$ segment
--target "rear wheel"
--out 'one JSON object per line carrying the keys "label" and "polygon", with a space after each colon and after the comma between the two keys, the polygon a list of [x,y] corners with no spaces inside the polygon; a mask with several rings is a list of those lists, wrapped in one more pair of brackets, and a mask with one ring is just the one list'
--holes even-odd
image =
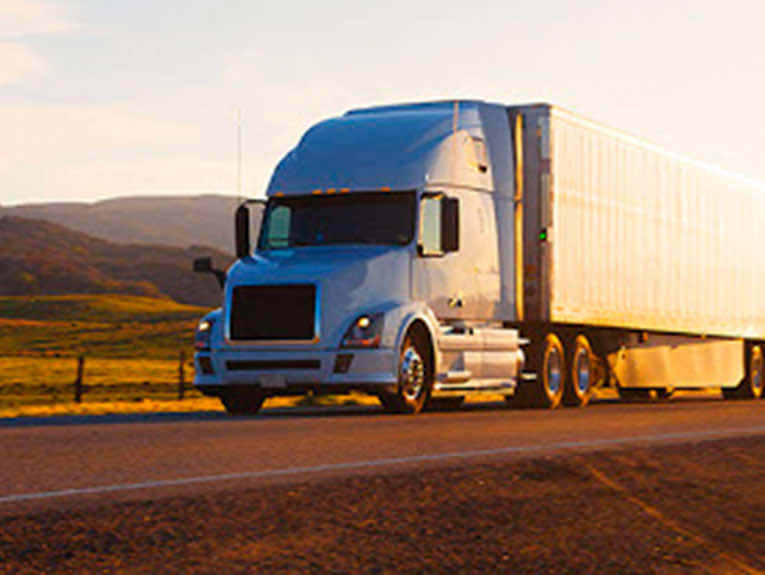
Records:
{"label": "rear wheel", "polygon": [[422,329],[416,327],[407,334],[401,347],[399,361],[397,390],[395,394],[381,394],[380,400],[384,408],[389,412],[416,414],[422,410],[429,398],[432,385],[432,369],[430,365],[430,350],[427,336],[423,334]]}
{"label": "rear wheel", "polygon": [[258,413],[267,396],[260,390],[230,390],[221,394],[220,399],[227,412],[232,415],[252,415]]}
{"label": "rear wheel", "polygon": [[746,375],[743,381],[735,389],[723,388],[723,396],[727,399],[750,399],[761,398],[763,395],[763,353],[760,345],[753,345],[747,352]]}
{"label": "rear wheel", "polygon": [[568,406],[582,407],[588,404],[591,398],[592,384],[594,377],[594,366],[592,350],[588,340],[585,335],[579,335],[575,341],[574,348],[571,354],[570,359],[571,370],[570,377],[565,381],[563,399],[563,403]]}
{"label": "rear wheel", "polygon": [[521,382],[518,389],[513,397],[508,398],[508,402],[518,407],[531,408],[542,408],[553,409],[559,406],[563,398],[566,376],[564,348],[562,343],[556,334],[550,333],[536,350],[532,349],[530,354],[531,366],[536,373],[536,379]]}

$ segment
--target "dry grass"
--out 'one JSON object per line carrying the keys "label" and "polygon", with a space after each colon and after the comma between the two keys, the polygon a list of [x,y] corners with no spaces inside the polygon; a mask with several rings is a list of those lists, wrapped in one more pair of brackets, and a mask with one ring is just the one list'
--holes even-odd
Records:
{"label": "dry grass", "polygon": [[[193,380],[192,343],[195,322],[208,310],[167,300],[107,294],[101,295],[28,296],[0,297],[0,412],[6,416],[54,413],[106,413],[136,411],[160,411],[197,408],[193,402],[207,401],[205,410],[218,403],[214,400],[205,400],[194,390],[189,391],[182,407],[170,405],[177,396],[179,357],[181,350],[186,354],[185,375],[187,384]],[[80,353],[86,356],[84,379],[85,387],[84,404],[73,404],[73,385],[77,369],[77,357]]]}
{"label": "dry grass", "polygon": [[[124,359],[92,358],[88,357],[85,362],[84,383],[91,386],[118,386],[128,384],[146,384],[172,385],[178,382],[179,360],[143,359]],[[0,382],[5,386],[32,387],[49,385],[59,387],[73,384],[76,376],[77,361],[75,357],[62,358],[50,357],[7,357],[0,357]],[[193,365],[190,361],[185,364],[186,378],[190,379],[193,373]]]}
{"label": "dry grass", "polygon": [[183,412],[206,411],[223,411],[220,402],[213,398],[197,397],[180,401],[168,400],[142,399],[138,401],[86,401],[80,404],[70,401],[51,404],[7,406],[0,406],[0,418],[57,416],[68,415],[96,415],[142,413]]}
{"label": "dry grass", "polygon": [[[89,358],[85,361],[84,380],[84,403],[138,403],[144,400],[169,401],[177,398],[179,361],[149,359],[145,360]],[[77,364],[76,358],[32,357],[0,357],[0,411],[34,409],[46,406],[52,409],[63,409],[65,405],[73,401]],[[184,366],[186,384],[193,380],[193,368],[190,362]],[[202,398],[195,390],[186,390],[190,400]]]}

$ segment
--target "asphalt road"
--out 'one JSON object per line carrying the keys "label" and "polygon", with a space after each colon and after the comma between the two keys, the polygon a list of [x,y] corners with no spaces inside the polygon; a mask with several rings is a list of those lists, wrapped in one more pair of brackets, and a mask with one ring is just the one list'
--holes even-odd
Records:
{"label": "asphalt road", "polygon": [[674,443],[743,435],[765,434],[765,402],[725,402],[717,400],[680,400],[657,404],[623,404],[608,402],[592,405],[583,410],[563,409],[554,411],[514,410],[497,405],[481,406],[448,413],[429,413],[414,417],[385,415],[374,409],[283,411],[250,418],[232,418],[218,413],[118,418],[79,419],[79,424],[66,425],[67,419],[38,421],[39,425],[7,423],[0,430],[0,514],[20,505],[37,509],[88,498],[143,497],[182,493],[188,494],[224,488],[354,473],[374,473],[393,468],[420,468],[470,461],[613,448],[641,444]]}
{"label": "asphalt road", "polygon": [[384,415],[373,410],[339,410],[332,413],[269,413],[253,418],[228,418],[216,414],[42,421],[0,422],[0,572],[78,571],[149,572],[197,571],[201,572],[458,573],[504,572],[671,573],[765,573],[765,402],[725,402],[717,400],[680,400],[657,404],[600,403],[583,410],[522,411],[490,406],[413,417]]}

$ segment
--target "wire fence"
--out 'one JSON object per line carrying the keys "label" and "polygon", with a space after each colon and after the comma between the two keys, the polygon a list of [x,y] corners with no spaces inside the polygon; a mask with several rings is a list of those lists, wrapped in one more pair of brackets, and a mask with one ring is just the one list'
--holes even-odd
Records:
{"label": "wire fence", "polygon": [[82,404],[89,402],[140,401],[148,399],[157,400],[181,400],[200,397],[191,384],[194,373],[194,365],[190,354],[184,350],[180,350],[176,359],[138,359],[89,357],[85,355],[73,357],[38,356],[0,356],[0,408],[68,403]]}

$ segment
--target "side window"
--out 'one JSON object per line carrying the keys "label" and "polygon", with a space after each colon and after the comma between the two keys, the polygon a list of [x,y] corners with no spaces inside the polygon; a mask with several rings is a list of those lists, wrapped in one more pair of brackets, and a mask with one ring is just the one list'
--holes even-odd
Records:
{"label": "side window", "polygon": [[420,224],[420,250],[422,255],[440,255],[442,252],[442,231],[441,227],[442,219],[442,195],[423,198],[421,203]]}
{"label": "side window", "polygon": [[284,248],[289,246],[289,238],[291,214],[291,208],[283,205],[274,208],[271,212],[269,217],[267,235],[267,243],[269,247],[273,249]]}

